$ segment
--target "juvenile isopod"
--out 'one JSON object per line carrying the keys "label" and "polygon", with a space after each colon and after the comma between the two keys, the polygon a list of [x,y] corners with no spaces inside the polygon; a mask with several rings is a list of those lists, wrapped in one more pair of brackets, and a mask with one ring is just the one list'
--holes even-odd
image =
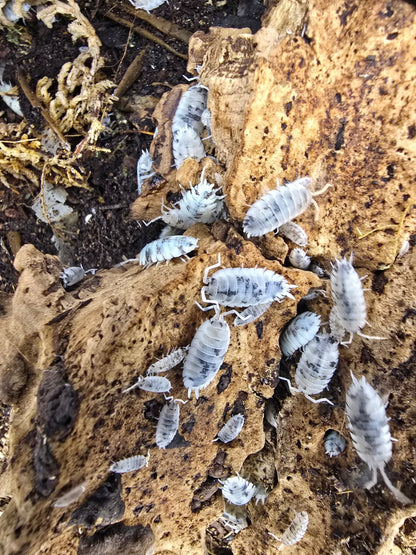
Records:
{"label": "juvenile isopod", "polygon": [[75,285],[80,282],[84,278],[87,273],[95,273],[96,269],[85,270],[82,266],[69,267],[64,269],[60,277],[61,277],[64,288],[66,289]]}
{"label": "juvenile isopod", "polygon": [[142,153],[138,160],[137,165],[137,185],[138,195],[140,196],[142,188],[142,185],[145,179],[149,178],[155,175],[155,173],[152,168],[153,161],[151,156],[148,150],[142,150]]}
{"label": "juvenile isopod", "polygon": [[323,391],[330,381],[337,367],[339,355],[338,344],[334,338],[326,332],[322,332],[314,337],[306,345],[297,366],[295,374],[295,381],[298,389],[293,388],[287,378],[280,377],[280,379],[287,381],[291,392],[302,392],[306,398],[315,403],[326,402],[334,404],[326,398],[316,400],[310,397]]}
{"label": "juvenile isopod", "polygon": [[308,269],[311,263],[311,259],[303,249],[299,248],[295,248],[290,252],[289,256],[289,260],[293,267],[301,269],[306,270]]}
{"label": "juvenile isopod", "polygon": [[248,237],[255,236],[260,236],[274,230],[278,230],[282,226],[295,218],[301,214],[312,204],[317,205],[312,197],[323,193],[329,186],[329,184],[319,191],[313,193],[308,189],[312,181],[310,177],[303,177],[285,185],[279,187],[268,192],[250,206],[243,221],[243,227],[244,231]]}
{"label": "juvenile isopod", "polygon": [[283,331],[280,337],[280,345],[283,355],[287,357],[291,356],[294,352],[307,344],[318,333],[320,325],[320,316],[313,312],[307,311],[300,314],[293,319]]}
{"label": "juvenile isopod", "polygon": [[148,376],[144,377],[139,375],[136,382],[130,387],[122,391],[123,394],[135,388],[139,388],[140,389],[148,392],[159,393],[164,393],[168,392],[172,388],[170,381],[166,377],[158,376]]}
{"label": "juvenile isopod", "polygon": [[137,9],[142,9],[148,12],[158,7],[163,4],[166,0],[130,0],[131,4]]}
{"label": "juvenile isopod", "polygon": [[206,267],[203,278],[203,281],[206,285],[201,288],[201,297],[204,302],[220,304],[226,306],[233,307],[245,307],[268,303],[275,301],[281,302],[286,296],[294,299],[289,290],[297,286],[288,283],[284,277],[270,270],[259,268],[224,268],[215,272],[212,276],[208,278],[208,274],[210,270],[221,265],[219,255],[219,263]]}
{"label": "juvenile isopod", "polygon": [[218,433],[217,437],[214,441],[220,440],[224,443],[228,443],[234,440],[240,433],[243,427],[245,422],[245,418],[242,414],[238,414],[231,417],[221,429]]}
{"label": "juvenile isopod", "polygon": [[282,542],[282,544],[279,548],[279,551],[283,545],[289,546],[298,543],[303,537],[306,533],[309,521],[308,513],[305,511],[301,511],[303,512],[296,513],[295,517],[287,529],[286,529],[281,538],[276,537],[275,535],[269,532],[268,533],[275,539]]}
{"label": "juvenile isopod", "polygon": [[306,233],[302,227],[294,222],[290,221],[285,224],[281,225],[279,229],[279,233],[285,237],[301,247],[307,246],[308,242],[308,238]]}
{"label": "juvenile isopod", "polygon": [[342,328],[351,335],[347,344],[351,343],[354,333],[368,339],[383,339],[380,337],[374,337],[365,335],[361,333],[361,329],[367,324],[366,318],[367,314],[366,309],[366,305],[361,280],[358,274],[352,264],[353,254],[348,261],[345,257],[341,260],[336,260],[332,267],[332,271],[330,276],[332,296],[335,304],[335,311],[333,316],[339,329]]}
{"label": "juvenile isopod", "polygon": [[109,469],[111,472],[118,473],[126,473],[136,471],[144,467],[144,466],[148,467],[148,463],[150,456],[149,450],[147,456],[138,455],[123,459],[112,464]]}
{"label": "juvenile isopod", "polygon": [[219,315],[219,311],[216,307],[216,315],[210,319],[203,322],[199,327],[195,334],[184,362],[183,369],[183,379],[185,388],[188,390],[188,398],[194,392],[197,400],[199,395],[199,391],[205,388],[212,382],[221,366],[230,343],[230,329],[228,324],[224,319],[224,315]]}
{"label": "juvenile isopod", "polygon": [[179,425],[179,419],[180,415],[179,402],[185,403],[179,399],[167,398],[168,403],[163,406],[160,414],[156,430],[156,443],[159,449],[165,449],[173,440],[177,432]]}
{"label": "juvenile isopod", "polygon": [[346,448],[347,444],[346,440],[340,433],[335,430],[329,430],[325,435],[324,439],[325,453],[330,457],[337,456],[344,452]]}
{"label": "juvenile isopod", "polygon": [[185,347],[180,347],[174,350],[164,357],[151,365],[147,370],[146,373],[147,376],[152,376],[161,373],[166,372],[178,365],[184,358],[189,348],[189,346]]}
{"label": "juvenile isopod", "polygon": [[220,480],[222,492],[222,495],[231,503],[238,506],[245,505],[253,498],[256,493],[257,488],[254,484],[243,478],[237,473],[237,476],[233,476],[223,481]]}
{"label": "juvenile isopod", "polygon": [[159,263],[163,261],[167,262],[173,258],[182,257],[190,258],[186,255],[199,247],[198,246],[198,239],[193,237],[178,235],[155,240],[146,245],[139,253],[139,264],[143,266],[148,267],[155,263]]}
{"label": "juvenile isopod", "polygon": [[406,504],[413,502],[392,484],[385,472],[385,466],[390,460],[392,456],[392,441],[385,406],[385,402],[363,376],[360,381],[351,373],[352,383],[347,393],[346,402],[346,412],[348,419],[348,425],[354,446],[359,456],[368,466],[372,472],[372,477],[365,485],[365,489],[371,489],[377,482],[377,471],[379,470],[386,485],[394,495],[398,501]]}
{"label": "juvenile isopod", "polygon": [[234,326],[242,326],[251,323],[257,319],[265,313],[270,307],[272,303],[263,303],[265,304],[253,305],[248,307],[239,313],[234,320]]}
{"label": "juvenile isopod", "polygon": [[196,159],[198,162],[206,156],[204,146],[198,133],[191,127],[187,125],[181,125],[173,129],[172,149],[175,166],[178,169],[186,159],[191,158]]}

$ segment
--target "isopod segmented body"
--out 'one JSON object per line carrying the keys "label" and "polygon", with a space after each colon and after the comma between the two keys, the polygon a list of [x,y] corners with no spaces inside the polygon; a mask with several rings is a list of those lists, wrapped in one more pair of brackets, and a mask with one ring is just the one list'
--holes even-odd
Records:
{"label": "isopod segmented body", "polygon": [[284,277],[270,270],[259,268],[225,268],[217,271],[208,279],[208,273],[210,269],[217,267],[221,264],[218,263],[205,269],[203,281],[206,285],[201,288],[201,296],[204,302],[220,304],[224,306],[235,307],[245,307],[268,303],[275,301],[279,302],[286,297],[294,299],[289,290],[297,286],[288,283]]}
{"label": "isopod segmented body", "polygon": [[196,133],[200,134],[203,129],[203,124],[201,120],[203,112],[206,108],[208,90],[203,86],[198,84],[190,87],[183,93],[173,118],[172,125],[173,134],[175,134],[176,130],[184,126],[188,126],[194,129]]}
{"label": "isopod segmented body", "polygon": [[379,469],[385,483],[399,501],[403,503],[411,503],[412,501],[396,488],[392,484],[385,472],[385,466],[392,456],[392,441],[385,407],[385,403],[372,386],[362,377],[360,381],[351,373],[352,383],[347,393],[346,402],[346,412],[348,419],[348,425],[354,446],[359,456],[369,467],[372,472],[372,478],[364,487],[369,490],[377,483],[377,471]]}
{"label": "isopod segmented body", "polygon": [[147,369],[146,374],[147,376],[151,376],[168,371],[178,365],[184,358],[189,347],[180,347],[176,349],[171,352],[166,356],[154,363]]}
{"label": "isopod segmented body", "polygon": [[307,311],[300,314],[291,321],[282,333],[280,337],[280,345],[283,355],[287,357],[291,356],[294,352],[307,344],[318,333],[320,325],[320,316],[313,312]]}
{"label": "isopod segmented body", "polygon": [[196,249],[198,245],[198,239],[193,237],[178,235],[161,238],[151,242],[142,249],[139,254],[139,264],[148,268],[152,264],[170,260],[179,257],[187,257],[187,254]]}
{"label": "isopod segmented body", "polygon": [[187,125],[183,125],[175,128],[173,133],[172,148],[173,155],[176,168],[180,167],[186,159],[191,158],[195,159],[199,162],[206,155],[203,143],[198,133],[191,127]]}
{"label": "isopod segmented body", "polygon": [[142,153],[138,160],[137,165],[137,185],[138,195],[140,196],[142,188],[142,185],[145,179],[149,178],[155,175],[155,173],[152,168],[153,161],[151,156],[148,150],[142,150]]}
{"label": "isopod segmented body", "polygon": [[245,422],[245,418],[242,414],[238,414],[231,417],[221,429],[218,433],[217,437],[214,441],[220,440],[224,443],[228,443],[234,440],[240,433],[243,427]]}
{"label": "isopod segmented body", "polygon": [[301,269],[306,270],[308,269],[311,263],[311,259],[303,249],[299,248],[295,248],[290,252],[289,256],[289,260],[293,267]]}
{"label": "isopod segmented body", "polygon": [[307,246],[308,242],[308,238],[306,233],[302,227],[294,222],[290,221],[285,224],[281,225],[279,229],[279,233],[285,237],[301,247]]}
{"label": "isopod segmented body", "polygon": [[232,504],[239,506],[247,504],[253,497],[256,493],[257,489],[255,485],[237,474],[237,476],[233,476],[223,481],[219,481],[222,485],[222,494]]}
{"label": "isopod segmented body", "polygon": [[340,433],[335,430],[330,430],[325,434],[324,441],[325,449],[325,453],[330,457],[337,456],[344,452],[346,448],[347,443],[344,437]]}
{"label": "isopod segmented body", "polygon": [[142,377],[144,376],[139,376],[135,384],[128,388],[122,391],[123,394],[135,388],[139,388],[140,389],[148,392],[159,393],[164,393],[169,392],[172,386],[170,382],[167,378],[160,376],[150,376]]}
{"label": "isopod segmented body", "polygon": [[339,357],[338,344],[336,340],[326,332],[322,332],[314,337],[306,345],[300,359],[296,369],[295,378],[297,389],[292,387],[288,379],[280,377],[282,379],[289,382],[291,392],[302,392],[306,398],[315,403],[326,402],[334,404],[326,398],[316,400],[310,397],[323,391],[330,381],[336,369]]}
{"label": "isopod segmented body", "polygon": [[150,452],[145,456],[138,455],[123,459],[114,463],[110,467],[109,471],[116,473],[124,473],[136,471],[146,466],[147,467],[150,456]]}
{"label": "isopod segmented body", "polygon": [[210,319],[203,322],[199,327],[195,334],[184,362],[183,369],[183,377],[184,385],[188,390],[189,399],[193,391],[198,400],[199,391],[207,387],[215,377],[222,364],[230,342],[230,329],[228,324],[217,310],[216,315]]}
{"label": "isopod segmented body", "polygon": [[179,425],[180,410],[178,403],[183,401],[170,398],[167,403],[163,407],[160,414],[156,430],[156,443],[159,449],[165,449],[173,440],[177,432]]}
{"label": "isopod segmented body", "polygon": [[270,307],[272,303],[263,303],[265,304],[253,305],[248,307],[244,310],[239,313],[234,320],[234,325],[235,327],[246,325],[253,322],[265,313]]}
{"label": "isopod segmented body", "polygon": [[248,237],[255,236],[260,236],[274,230],[278,230],[281,226],[289,222],[304,212],[313,201],[313,193],[308,189],[312,181],[310,177],[303,177],[285,185],[279,187],[268,192],[250,206],[243,221],[243,227],[244,231]]}
{"label": "isopod segmented body", "polygon": [[299,542],[303,537],[306,533],[309,521],[308,513],[305,511],[301,511],[303,512],[296,513],[294,518],[288,528],[286,529],[281,538],[276,537],[275,535],[269,532],[269,534],[275,539],[282,542],[282,545],[293,545]]}

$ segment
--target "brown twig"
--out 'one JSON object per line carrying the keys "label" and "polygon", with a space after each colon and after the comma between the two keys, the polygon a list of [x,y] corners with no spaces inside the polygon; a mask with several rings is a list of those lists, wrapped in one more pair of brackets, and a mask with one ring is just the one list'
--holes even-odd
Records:
{"label": "brown twig", "polygon": [[114,96],[120,99],[132,85],[136,81],[140,74],[143,66],[143,59],[147,51],[147,48],[145,48],[137,55],[127,69],[125,73],[117,87],[114,92]]}
{"label": "brown twig", "polygon": [[17,78],[21,88],[26,97],[29,101],[32,107],[39,109],[43,117],[46,121],[52,130],[57,136],[62,145],[66,150],[70,149],[69,145],[66,140],[56,123],[52,118],[48,111],[41,103],[34,92],[32,90],[28,82],[21,69],[17,70]]}
{"label": "brown twig", "polygon": [[156,43],[163,47],[175,55],[185,60],[189,60],[187,56],[179,52],[174,49],[164,41],[153,34],[133,24],[128,20],[109,11],[103,13],[103,15],[125,27],[132,30],[143,37]]}
{"label": "brown twig", "polygon": [[135,9],[133,6],[127,5],[126,8],[129,13],[142,20],[148,23],[160,31],[169,36],[173,38],[181,41],[188,44],[192,33],[183,29],[170,21],[160,17],[156,17],[156,16],[145,11],[141,9]]}

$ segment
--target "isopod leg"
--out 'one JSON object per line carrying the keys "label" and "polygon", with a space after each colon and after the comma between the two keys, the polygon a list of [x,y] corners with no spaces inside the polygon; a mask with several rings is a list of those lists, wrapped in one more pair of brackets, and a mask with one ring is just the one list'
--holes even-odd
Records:
{"label": "isopod leg", "polygon": [[373,336],[365,335],[359,331],[356,333],[361,337],[368,339],[375,340],[386,340],[389,339],[385,337]]}
{"label": "isopod leg", "polygon": [[372,477],[363,487],[365,488],[363,489],[371,489],[377,482],[377,468],[373,468],[372,471],[373,472]]}
{"label": "isopod leg", "polygon": [[207,284],[208,282],[208,274],[210,270],[221,266],[221,255],[222,254],[218,253],[218,262],[215,264],[207,267],[204,272],[203,279],[203,283]]}
{"label": "isopod leg", "polygon": [[341,343],[342,346],[346,346],[351,344],[353,339],[353,334],[354,333],[350,332],[350,337],[348,341],[342,342]]}
{"label": "isopod leg", "polygon": [[300,390],[293,387],[291,384],[290,380],[284,377],[279,376],[279,379],[287,382],[288,384],[290,393],[296,393],[300,392]]}
{"label": "isopod leg", "polygon": [[326,398],[315,399],[311,398],[308,394],[305,394],[305,397],[309,400],[315,404],[319,403],[326,402],[333,406],[335,404],[331,402],[331,401]]}
{"label": "isopod leg", "polygon": [[413,501],[402,493],[399,489],[393,486],[393,485],[387,476],[384,469],[380,467],[380,471],[384,481],[386,485],[394,495],[398,501],[403,502],[401,503],[408,504],[413,503]]}

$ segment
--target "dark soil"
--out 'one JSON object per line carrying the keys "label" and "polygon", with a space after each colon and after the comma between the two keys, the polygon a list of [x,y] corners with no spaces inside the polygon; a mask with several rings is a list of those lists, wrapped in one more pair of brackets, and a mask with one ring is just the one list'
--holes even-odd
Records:
{"label": "dark soil", "polygon": [[[73,187],[68,189],[69,197],[68,202],[78,213],[78,227],[71,240],[73,266],[81,264],[86,268],[108,268],[126,258],[133,258],[147,242],[156,238],[160,230],[160,224],[156,223],[149,227],[141,227],[129,218],[129,207],[137,196],[136,165],[141,150],[149,147],[152,136],[141,131],[154,132],[151,116],[139,118],[137,114],[113,107],[109,132],[101,135],[97,146],[109,149],[110,153],[86,154],[80,162],[89,173],[90,191]],[[130,2],[97,0],[90,2],[78,2],[84,14],[93,25],[102,43],[101,53],[107,62],[104,71],[107,78],[119,83],[129,65],[142,49],[147,48],[141,75],[125,95],[150,95],[158,98],[172,86],[185,82],[182,75],[186,73],[185,60],[109,19],[106,14],[110,12],[135,20],[126,9]],[[80,41],[74,44],[67,28],[68,20],[60,16],[50,30],[33,15],[20,34],[28,39],[26,47],[16,40],[14,30],[9,30],[0,37],[0,60],[6,61],[4,79],[17,84],[16,71],[21,68],[32,85],[44,76],[55,78],[63,64],[74,59],[79,54]],[[13,267],[14,249],[9,232],[17,231],[22,243],[31,243],[44,253],[56,254],[50,226],[37,220],[30,207],[38,192],[38,188],[17,183],[13,189],[0,185],[0,237],[0,291],[13,292],[19,276]],[[193,33],[198,30],[206,30],[213,25],[236,27],[250,26],[254,33],[260,26],[260,18],[265,8],[260,0],[230,0],[223,2],[213,0],[212,5],[198,0],[169,0],[169,2],[152,11],[153,15],[162,17]],[[43,118],[21,93],[20,102],[26,120],[40,131],[44,125]],[[158,36],[182,54],[188,53],[186,44],[166,36],[137,19],[136,24]],[[16,122],[20,119],[0,100],[0,121]],[[80,142],[79,136],[68,139],[73,147]]]}

